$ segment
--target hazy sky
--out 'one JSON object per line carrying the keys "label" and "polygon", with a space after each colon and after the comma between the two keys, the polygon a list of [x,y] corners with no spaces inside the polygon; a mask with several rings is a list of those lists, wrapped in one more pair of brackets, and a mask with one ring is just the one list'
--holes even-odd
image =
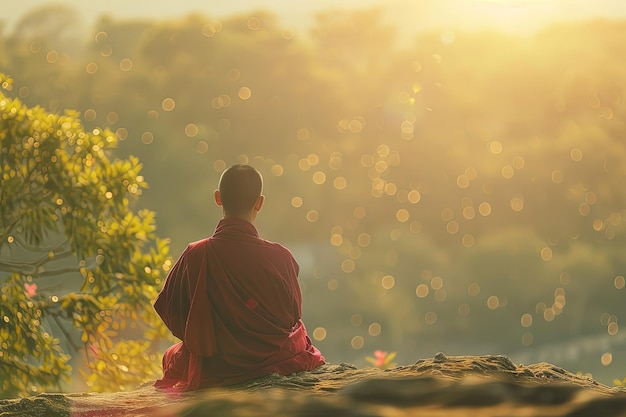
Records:
{"label": "hazy sky", "polygon": [[3,15],[0,19],[9,24],[9,28],[26,13],[42,6],[53,4],[68,5],[78,11],[88,25],[103,14],[121,18],[162,18],[181,17],[195,11],[214,17],[263,9],[271,10],[279,16],[283,25],[293,29],[304,28],[311,22],[314,11],[338,8],[366,8],[378,5],[385,7],[387,18],[399,26],[401,32],[409,33],[434,27],[460,27],[472,29],[489,27],[520,32],[530,32],[554,20],[575,20],[598,17],[609,18],[626,18],[626,0],[219,0],[185,0],[169,1],[147,0],[24,0],[11,3],[11,15]]}

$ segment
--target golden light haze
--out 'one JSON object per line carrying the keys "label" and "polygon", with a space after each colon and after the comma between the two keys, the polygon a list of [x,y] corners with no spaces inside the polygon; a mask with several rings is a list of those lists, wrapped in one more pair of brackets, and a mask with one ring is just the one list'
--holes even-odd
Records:
{"label": "golden light haze", "polygon": [[212,205],[211,194],[223,169],[234,163],[251,163],[264,174],[267,200],[257,222],[263,236],[289,245],[300,263],[306,322],[320,348],[332,362],[358,362],[375,349],[398,352],[398,362],[405,363],[443,351],[448,354],[506,353],[516,362],[550,361],[573,371],[592,372],[598,380],[622,379],[626,364],[623,305],[626,270],[626,148],[625,65],[626,37],[625,2],[608,0],[582,1],[401,0],[381,2],[233,2],[206,9],[193,2],[153,2],[142,11],[111,2],[96,11],[94,2],[73,2],[79,14],[94,20],[85,37],[73,38],[64,29],[81,20],[60,7],[16,22],[13,31],[5,30],[0,49],[0,63],[15,80],[11,94],[28,103],[59,111],[78,108],[89,130],[104,125],[117,133],[120,155],[136,154],[145,166],[142,173],[149,185],[139,203],[158,212],[159,233],[172,239],[172,254],[179,254],[187,243],[209,235],[220,212]]}

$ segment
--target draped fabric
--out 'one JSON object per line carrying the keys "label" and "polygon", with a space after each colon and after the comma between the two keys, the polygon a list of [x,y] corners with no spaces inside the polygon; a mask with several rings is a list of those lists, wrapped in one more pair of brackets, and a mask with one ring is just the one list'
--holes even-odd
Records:
{"label": "draped fabric", "polygon": [[157,387],[190,390],[206,387],[232,384],[273,373],[284,375],[313,369],[324,363],[324,357],[312,344],[301,318],[301,293],[297,279],[299,267],[289,250],[279,244],[261,239],[253,224],[238,218],[227,218],[220,221],[211,237],[189,244],[169,273],[165,283],[154,305],[155,309],[174,336],[182,340],[165,351],[163,359],[163,378],[154,383]]}

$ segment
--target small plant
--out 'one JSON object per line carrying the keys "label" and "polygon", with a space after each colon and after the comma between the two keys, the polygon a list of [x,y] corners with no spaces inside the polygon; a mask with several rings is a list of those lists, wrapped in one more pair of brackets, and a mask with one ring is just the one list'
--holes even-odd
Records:
{"label": "small plant", "polygon": [[374,357],[369,356],[365,359],[376,367],[380,369],[387,369],[395,367],[397,364],[391,361],[396,357],[396,352],[387,353],[386,351],[376,350],[374,352]]}

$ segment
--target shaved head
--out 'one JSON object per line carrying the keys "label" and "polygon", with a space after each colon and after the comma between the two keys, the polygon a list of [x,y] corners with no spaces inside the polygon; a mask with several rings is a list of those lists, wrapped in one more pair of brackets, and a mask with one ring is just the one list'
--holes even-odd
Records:
{"label": "shaved head", "polygon": [[236,164],[226,169],[221,175],[218,188],[220,195],[223,208],[225,213],[235,215],[245,213],[253,209],[258,199],[261,195],[263,186],[263,180],[260,172],[250,165],[242,164]]}

